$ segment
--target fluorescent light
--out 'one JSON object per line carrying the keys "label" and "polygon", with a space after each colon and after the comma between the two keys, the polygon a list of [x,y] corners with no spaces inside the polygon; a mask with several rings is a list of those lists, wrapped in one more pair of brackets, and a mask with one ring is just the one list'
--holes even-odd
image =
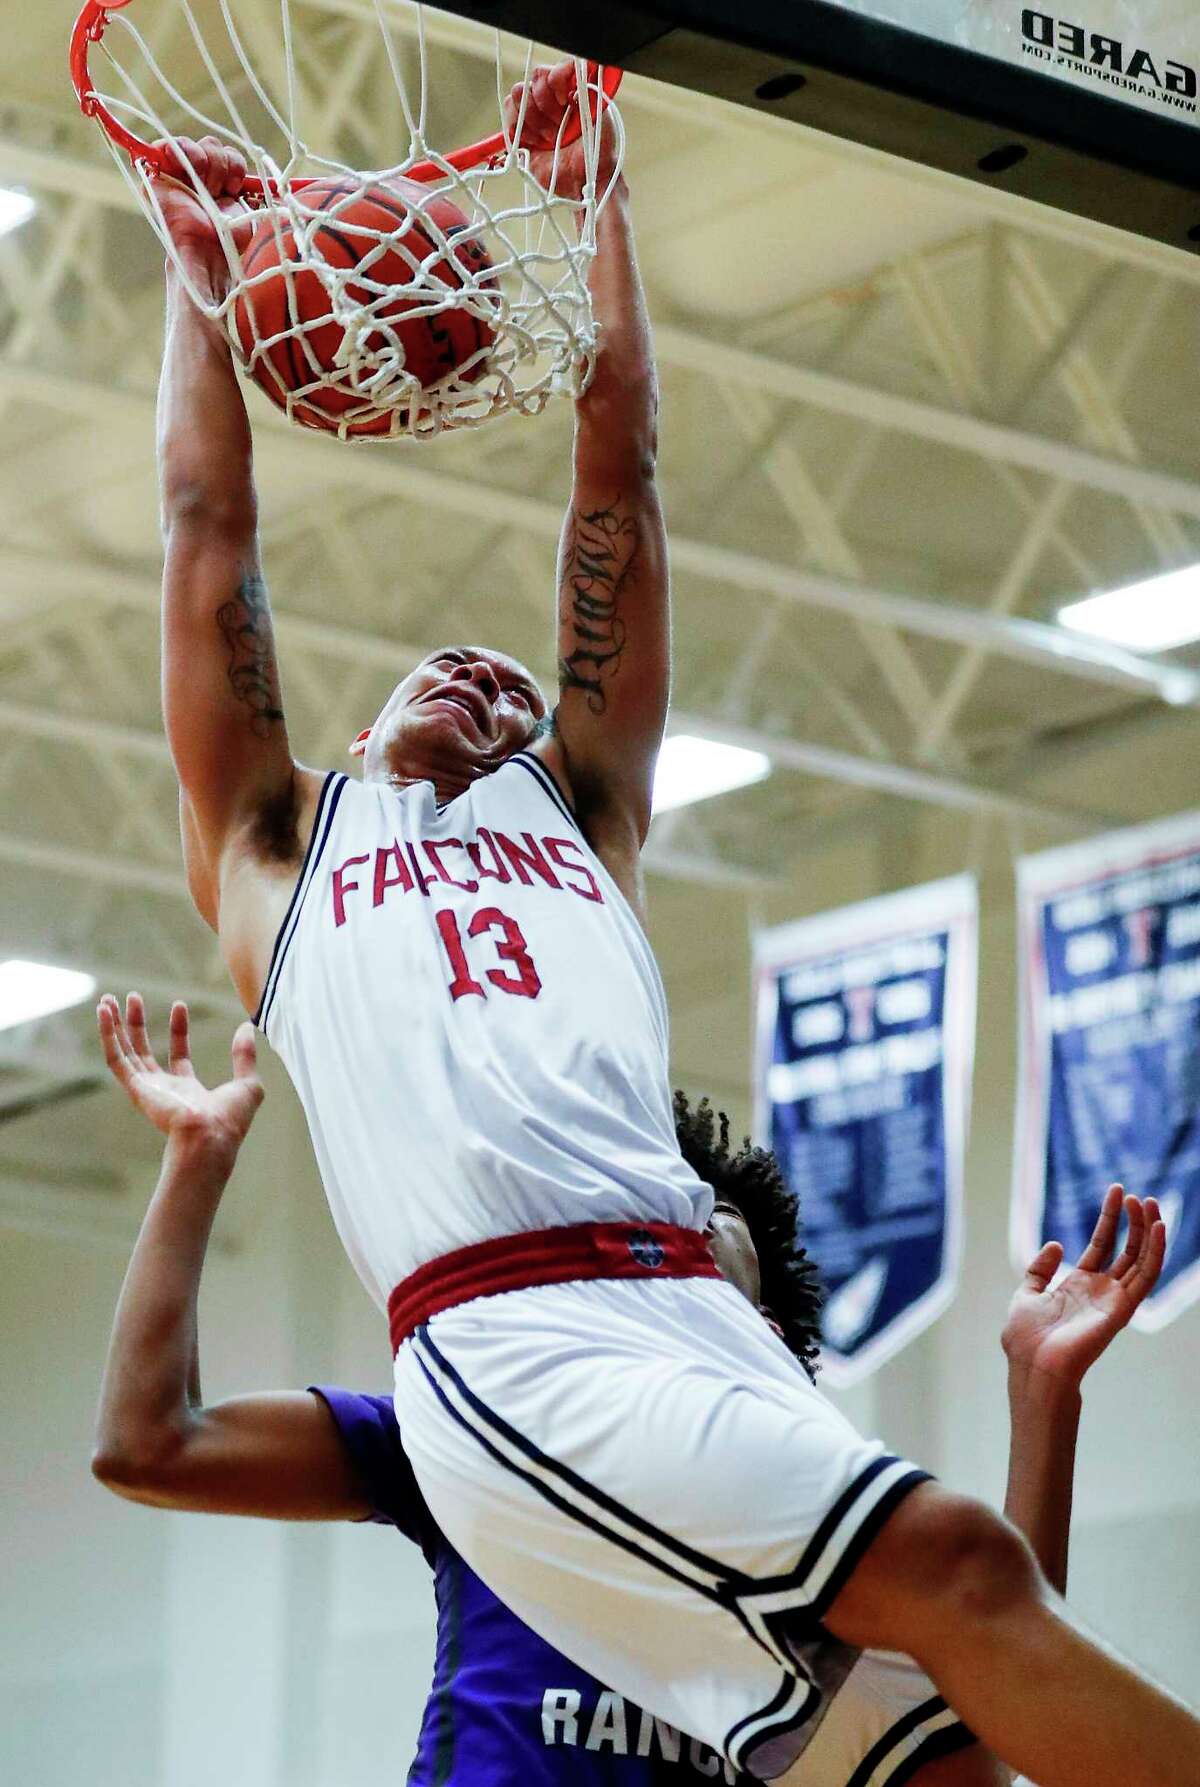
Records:
{"label": "fluorescent light", "polygon": [[763,780],[771,771],[771,760],[762,753],[692,735],[672,735],[666,739],[659,756],[653,790],[653,812],[660,813]]}
{"label": "fluorescent light", "polygon": [[1057,620],[1064,626],[1134,649],[1146,651],[1166,650],[1200,638],[1200,566],[1188,566],[1123,588],[1096,595],[1060,609]]}
{"label": "fluorescent light", "polygon": [[93,995],[96,990],[96,981],[88,974],[27,960],[10,959],[0,963],[0,1030],[26,1023],[77,1004]]}
{"label": "fluorescent light", "polygon": [[36,202],[29,194],[10,188],[0,186],[0,237],[6,234],[26,223],[36,210]]}

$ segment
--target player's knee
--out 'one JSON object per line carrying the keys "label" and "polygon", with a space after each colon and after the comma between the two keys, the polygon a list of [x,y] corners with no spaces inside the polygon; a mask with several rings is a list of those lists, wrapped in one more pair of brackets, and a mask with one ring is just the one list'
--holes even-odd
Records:
{"label": "player's knee", "polygon": [[947,1497],[950,1506],[941,1510],[936,1533],[932,1535],[929,1563],[935,1596],[957,1621],[974,1623],[1004,1614],[1038,1592],[1039,1575],[1031,1550],[1016,1529],[984,1505],[965,1497]]}
{"label": "player's knee", "polygon": [[998,1618],[1037,1591],[1039,1579],[1033,1557],[1019,1533],[982,1504],[927,1483],[905,1499],[887,1521],[826,1614],[825,1625],[847,1643],[902,1651],[923,1661],[943,1643],[956,1641],[967,1625]]}

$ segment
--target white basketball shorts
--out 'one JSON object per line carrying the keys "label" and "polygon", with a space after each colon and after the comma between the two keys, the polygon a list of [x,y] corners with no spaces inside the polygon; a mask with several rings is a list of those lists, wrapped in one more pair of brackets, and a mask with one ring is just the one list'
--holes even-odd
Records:
{"label": "white basketball shorts", "polygon": [[720,1752],[733,1767],[771,1781],[805,1753],[820,1773],[802,1773],[806,1787],[880,1787],[906,1779],[920,1762],[971,1739],[912,1665],[853,1651],[825,1629],[821,1617],[887,1517],[926,1475],[860,1436],[815,1387],[746,1299],[718,1279],[570,1282],[480,1298],[437,1315],[399,1348],[395,1378],[397,1416],[422,1492],[448,1540],[513,1612],[609,1687]]}

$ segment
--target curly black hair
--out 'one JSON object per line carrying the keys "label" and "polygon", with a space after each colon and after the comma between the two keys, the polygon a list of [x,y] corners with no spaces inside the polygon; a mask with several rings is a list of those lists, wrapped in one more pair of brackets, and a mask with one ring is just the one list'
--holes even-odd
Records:
{"label": "curly black hair", "polygon": [[706,1097],[694,1108],[684,1093],[678,1089],[674,1094],[675,1128],[682,1156],[700,1177],[712,1187],[719,1201],[732,1203],[743,1216],[758,1256],[764,1309],[780,1324],[786,1344],[812,1378],[819,1366],[819,1316],[823,1298],[818,1272],[798,1238],[798,1201],[785,1184],[778,1161],[771,1151],[753,1146],[747,1136],[738,1152],[731,1151],[729,1119],[724,1112],[715,1112]]}

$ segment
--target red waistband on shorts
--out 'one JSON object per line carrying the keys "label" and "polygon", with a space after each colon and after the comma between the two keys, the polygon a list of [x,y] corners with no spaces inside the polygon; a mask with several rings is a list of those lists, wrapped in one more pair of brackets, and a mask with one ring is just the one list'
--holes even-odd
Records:
{"label": "red waistband on shorts", "polygon": [[577,1280],[704,1277],[719,1277],[702,1232],[665,1223],[592,1223],[558,1227],[496,1238],[448,1253],[425,1264],[398,1285],[388,1299],[389,1326],[394,1353],[416,1328],[443,1311],[472,1300],[509,1291]]}

